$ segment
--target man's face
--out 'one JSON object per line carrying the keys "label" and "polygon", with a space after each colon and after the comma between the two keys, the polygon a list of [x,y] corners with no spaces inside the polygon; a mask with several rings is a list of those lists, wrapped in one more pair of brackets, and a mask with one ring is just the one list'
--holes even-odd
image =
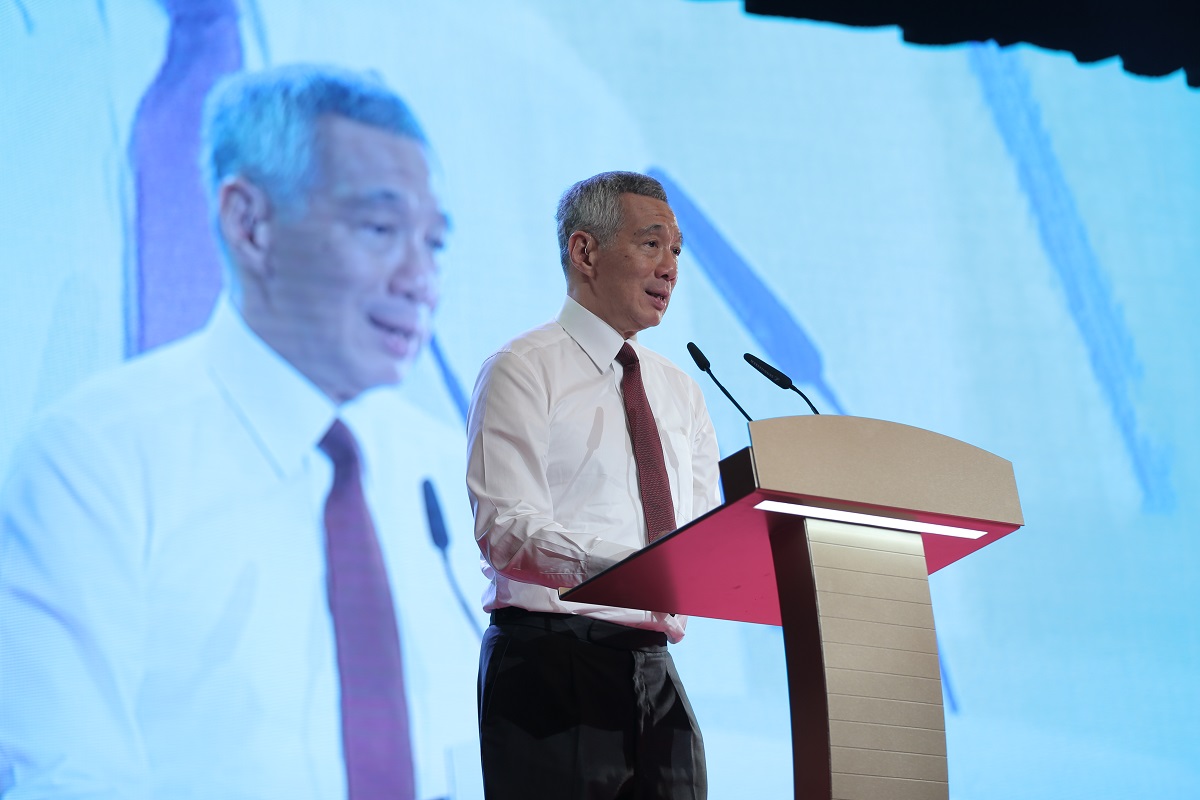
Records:
{"label": "man's face", "polygon": [[330,116],[319,120],[313,158],[314,179],[304,204],[296,213],[280,213],[272,224],[264,284],[269,324],[276,329],[266,337],[292,364],[337,402],[346,401],[373,387],[400,382],[432,333],[431,320],[440,292],[435,254],[443,244],[447,221],[432,193],[424,150],[418,141],[340,117]]}
{"label": "man's face", "polygon": [[623,223],[611,242],[597,250],[592,287],[596,301],[594,313],[627,338],[644,329],[658,325],[662,320],[677,281],[677,262],[682,246],[682,238],[673,213],[667,203],[645,196],[628,193],[620,195]]}

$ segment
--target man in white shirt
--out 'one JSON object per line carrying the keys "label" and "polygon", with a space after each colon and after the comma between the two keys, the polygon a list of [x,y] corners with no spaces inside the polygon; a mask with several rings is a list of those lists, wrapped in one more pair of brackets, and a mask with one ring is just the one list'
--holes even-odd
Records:
{"label": "man in white shirt", "polygon": [[717,441],[699,388],[680,368],[636,342],[636,333],[661,322],[677,280],[682,237],[660,183],[640,174],[613,172],[581,181],[564,194],[557,212],[560,253],[568,295],[558,319],[515,338],[485,362],[475,388],[468,423],[468,487],[475,514],[475,532],[491,583],[483,606],[493,617],[481,650],[479,714],[485,789],[489,797],[698,798],[707,796],[703,741],[666,646],[683,638],[685,619],[668,614],[562,602],[556,589],[578,584],[718,504]]}
{"label": "man in white shirt", "polygon": [[236,76],[215,89],[206,108],[205,147],[212,211],[227,265],[228,289],[204,330],[94,379],[45,415],[15,460],[0,506],[0,794],[9,800],[32,798],[434,798],[450,794],[447,760],[473,763],[474,713],[469,665],[478,642],[443,574],[444,553],[430,539],[421,505],[424,455],[446,447],[436,424],[377,389],[399,383],[429,338],[439,289],[435,256],[446,230],[446,218],[430,187],[425,136],[403,100],[372,76],[328,68],[295,66]]}

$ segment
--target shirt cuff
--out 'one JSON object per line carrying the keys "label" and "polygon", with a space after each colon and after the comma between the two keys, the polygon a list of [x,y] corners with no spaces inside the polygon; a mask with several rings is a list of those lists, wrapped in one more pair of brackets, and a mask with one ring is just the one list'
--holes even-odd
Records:
{"label": "shirt cuff", "polygon": [[598,540],[588,553],[585,568],[585,573],[587,578],[593,577],[606,569],[638,552],[639,548],[632,548],[603,540]]}

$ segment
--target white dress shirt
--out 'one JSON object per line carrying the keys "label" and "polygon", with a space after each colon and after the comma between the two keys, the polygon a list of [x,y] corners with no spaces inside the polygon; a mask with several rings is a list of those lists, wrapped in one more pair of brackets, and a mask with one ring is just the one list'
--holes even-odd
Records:
{"label": "white dress shirt", "polygon": [[[515,606],[535,611],[584,614],[629,626],[664,631],[673,642],[683,637],[685,620],[680,616],[560,601],[556,588],[577,585],[646,545],[646,531],[633,452],[621,392],[622,368],[615,358],[625,340],[616,330],[568,297],[556,321],[531,330],[504,346],[484,363],[474,391],[468,422],[468,488],[475,514],[475,535],[484,557],[484,574],[492,581],[484,597],[484,610]],[[663,448],[677,524],[681,526],[719,504],[717,443],[700,388],[683,370],[631,339]]]}
{"label": "white dress shirt", "polygon": [[[479,643],[447,584],[440,552],[429,541],[420,487],[433,453],[454,451],[462,432],[452,432],[385,392],[340,409],[260,340],[224,301],[204,331],[102,375],[49,412],[17,458],[0,505],[0,794],[8,800],[32,798],[239,798],[336,800],[345,796],[335,644],[326,598],[322,513],[333,470],[317,444],[337,414],[354,430],[363,452],[363,482],[390,574],[401,635],[419,798],[451,794],[450,760],[478,768],[474,702],[474,667]],[[469,594],[484,584],[471,564],[478,558],[462,526],[464,580]],[[451,481],[442,473],[441,490],[462,485]],[[444,507],[461,505],[456,491]]]}

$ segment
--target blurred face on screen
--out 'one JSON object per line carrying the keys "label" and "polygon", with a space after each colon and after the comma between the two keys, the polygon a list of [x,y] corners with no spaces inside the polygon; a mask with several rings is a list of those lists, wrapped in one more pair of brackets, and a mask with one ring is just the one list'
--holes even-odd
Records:
{"label": "blurred face on screen", "polygon": [[682,245],[682,237],[673,213],[665,202],[637,194],[628,193],[620,195],[623,223],[610,243],[589,253],[590,270],[584,272],[575,299],[627,338],[640,331],[657,325],[662,321],[677,281],[677,264]]}
{"label": "blurred face on screen", "polygon": [[334,400],[344,402],[373,387],[399,382],[432,334],[431,319],[438,300],[438,273],[435,257],[443,242],[447,222],[431,189],[424,148],[418,141],[341,117],[331,116],[319,120],[313,158],[313,179],[306,198],[295,211],[271,213],[260,266],[252,277],[260,296],[253,303],[248,292],[242,313],[260,336]]}

